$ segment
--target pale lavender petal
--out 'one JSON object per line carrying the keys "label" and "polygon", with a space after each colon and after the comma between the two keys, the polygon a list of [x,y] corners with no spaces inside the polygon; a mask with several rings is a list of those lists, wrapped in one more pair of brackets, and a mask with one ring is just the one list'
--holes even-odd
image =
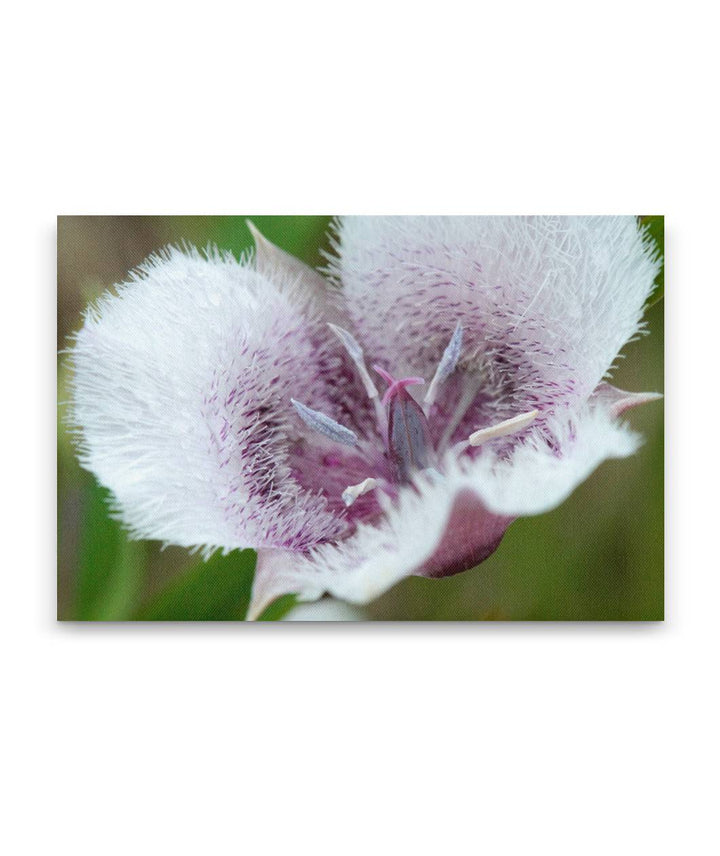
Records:
{"label": "pale lavender petal", "polygon": [[[296,287],[295,273],[271,279],[227,255],[170,250],[148,260],[131,280],[105,296],[88,311],[71,353],[74,377],[71,419],[77,428],[81,460],[113,494],[116,511],[134,537],[154,539],[211,552],[214,548],[281,547],[304,549],[322,540],[343,536],[351,527],[340,496],[347,476],[336,477],[336,466],[321,467],[308,486],[301,477],[309,448],[305,429],[289,402],[292,396],[342,422],[349,413],[362,414],[361,386],[347,369],[344,354],[313,305],[312,297]],[[325,471],[336,496],[334,507],[320,489]],[[368,507],[360,505],[353,514],[368,514]]]}
{"label": "pale lavender petal", "polygon": [[518,413],[539,409],[542,420],[560,408],[581,406],[604,376],[623,345],[640,331],[643,307],[660,265],[653,245],[634,217],[364,217],[341,219],[338,228],[338,258],[333,264],[334,275],[342,284],[358,341],[373,360],[393,368],[394,373],[432,376],[458,323],[465,334],[457,373],[442,386],[436,406],[448,417],[475,383],[473,404],[450,438],[457,441],[479,426],[498,423]]}

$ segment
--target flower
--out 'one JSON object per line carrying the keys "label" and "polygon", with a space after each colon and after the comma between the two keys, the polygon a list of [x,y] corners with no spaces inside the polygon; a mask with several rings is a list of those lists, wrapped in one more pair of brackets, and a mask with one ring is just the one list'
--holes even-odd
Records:
{"label": "flower", "polygon": [[640,440],[618,417],[628,408],[659,396],[618,391],[607,382],[608,369],[624,344],[642,330],[642,312],[660,265],[653,243],[633,217],[359,217],[340,220],[326,278],[254,233],[256,253],[240,259],[219,251],[169,248],[151,257],[124,283],[89,308],[72,347],[73,389],[70,418],[76,428],[80,460],[113,494],[115,512],[134,538],[151,538],[204,552],[252,546],[258,555],[250,618],[283,593],[295,593],[300,600],[315,600],[325,592],[355,604],[366,603],[409,574],[439,577],[471,568],[494,552],[513,519],[553,509],[605,459],[631,455]]}

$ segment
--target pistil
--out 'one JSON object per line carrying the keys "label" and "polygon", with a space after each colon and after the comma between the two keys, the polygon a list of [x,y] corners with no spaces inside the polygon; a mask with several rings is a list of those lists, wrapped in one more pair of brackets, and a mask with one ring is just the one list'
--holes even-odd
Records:
{"label": "pistil", "polygon": [[406,390],[406,386],[424,383],[424,379],[417,377],[409,377],[396,380],[380,366],[372,366],[389,385],[382,400],[388,415],[388,426],[387,447],[388,455],[395,468],[399,482],[409,483],[416,472],[420,472],[431,465],[433,454],[427,417],[420,406]]}

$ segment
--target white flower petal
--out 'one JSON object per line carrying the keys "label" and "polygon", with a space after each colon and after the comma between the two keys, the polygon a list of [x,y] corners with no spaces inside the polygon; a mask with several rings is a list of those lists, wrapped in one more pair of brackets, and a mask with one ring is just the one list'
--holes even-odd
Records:
{"label": "white flower petal", "polygon": [[131,279],[89,309],[71,353],[74,374],[71,422],[77,426],[81,460],[114,495],[116,510],[133,537],[157,539],[186,547],[219,548],[278,546],[307,547],[318,539],[342,534],[345,524],[327,510],[327,501],[289,477],[288,445],[303,427],[289,400],[296,396],[330,415],[340,416],[337,401],[330,397],[341,388],[337,381],[340,349],[322,317],[315,313],[312,298],[293,272],[270,279],[227,254],[170,251],[149,259]]}
{"label": "white flower petal", "polygon": [[352,622],[368,620],[368,615],[361,609],[348,603],[331,598],[324,598],[318,601],[310,603],[298,603],[282,620],[290,622]]}
{"label": "white flower petal", "polygon": [[460,368],[477,367],[492,387],[498,410],[491,423],[537,407],[544,414],[559,406],[579,407],[600,381],[624,344],[640,330],[642,311],[659,267],[654,246],[633,217],[350,217],[339,222],[339,258],[332,263],[335,275],[340,278],[359,340],[373,361],[389,365],[398,376],[408,374],[432,375],[458,322],[464,333]]}
{"label": "white flower petal", "polygon": [[557,506],[606,459],[627,457],[637,449],[640,438],[600,407],[552,421],[553,440],[550,444],[544,432],[534,431],[506,460],[486,451],[473,461],[468,458],[445,461],[443,481],[423,477],[414,488],[403,488],[398,503],[389,506],[386,515],[377,526],[361,525],[353,536],[343,541],[318,547],[308,557],[275,555],[257,585],[255,615],[279,594],[294,592],[303,600],[312,600],[326,591],[334,596],[358,604],[368,603],[406,576],[419,573],[434,576],[442,575],[442,569],[459,570],[475,552],[482,559],[496,546],[508,524],[516,517],[543,513]]}
{"label": "white flower petal", "polygon": [[466,468],[461,461],[454,469],[456,483],[474,488],[487,507],[495,513],[514,517],[541,514],[556,507],[606,459],[629,457],[639,448],[642,439],[626,425],[618,422],[603,408],[587,409],[576,416],[556,417],[549,423],[550,435],[530,429],[527,439],[517,446],[509,458],[496,459],[493,455],[481,455]]}

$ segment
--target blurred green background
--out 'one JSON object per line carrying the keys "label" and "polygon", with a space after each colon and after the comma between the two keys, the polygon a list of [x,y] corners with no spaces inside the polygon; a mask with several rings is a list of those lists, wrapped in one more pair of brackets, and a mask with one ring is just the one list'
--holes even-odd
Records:
{"label": "blurred green background", "polygon": [[[633,410],[627,418],[647,441],[634,458],[604,463],[561,507],[546,515],[518,520],[510,527],[498,551],[479,567],[445,580],[406,579],[365,609],[368,618],[386,620],[655,620],[663,618],[663,402]],[[238,620],[245,615],[254,567],[254,553],[247,549],[203,563],[180,548],[161,549],[158,542],[128,542],[120,526],[108,517],[105,492],[79,467],[62,416],[68,388],[68,370],[61,354],[58,360],[58,397],[61,404],[58,426],[58,618],[68,620]],[[58,350],[68,347],[68,336],[81,326],[84,307],[152,252],[169,243],[216,244],[237,254],[253,245],[244,217],[70,217],[58,217]],[[650,335],[626,346],[613,382],[624,389],[663,391],[663,301],[657,298],[646,314]],[[269,239],[312,266],[322,265],[330,217],[250,217]],[[290,596],[270,607],[263,618],[281,618],[293,604]],[[661,247],[663,239],[663,217],[644,217]]]}

